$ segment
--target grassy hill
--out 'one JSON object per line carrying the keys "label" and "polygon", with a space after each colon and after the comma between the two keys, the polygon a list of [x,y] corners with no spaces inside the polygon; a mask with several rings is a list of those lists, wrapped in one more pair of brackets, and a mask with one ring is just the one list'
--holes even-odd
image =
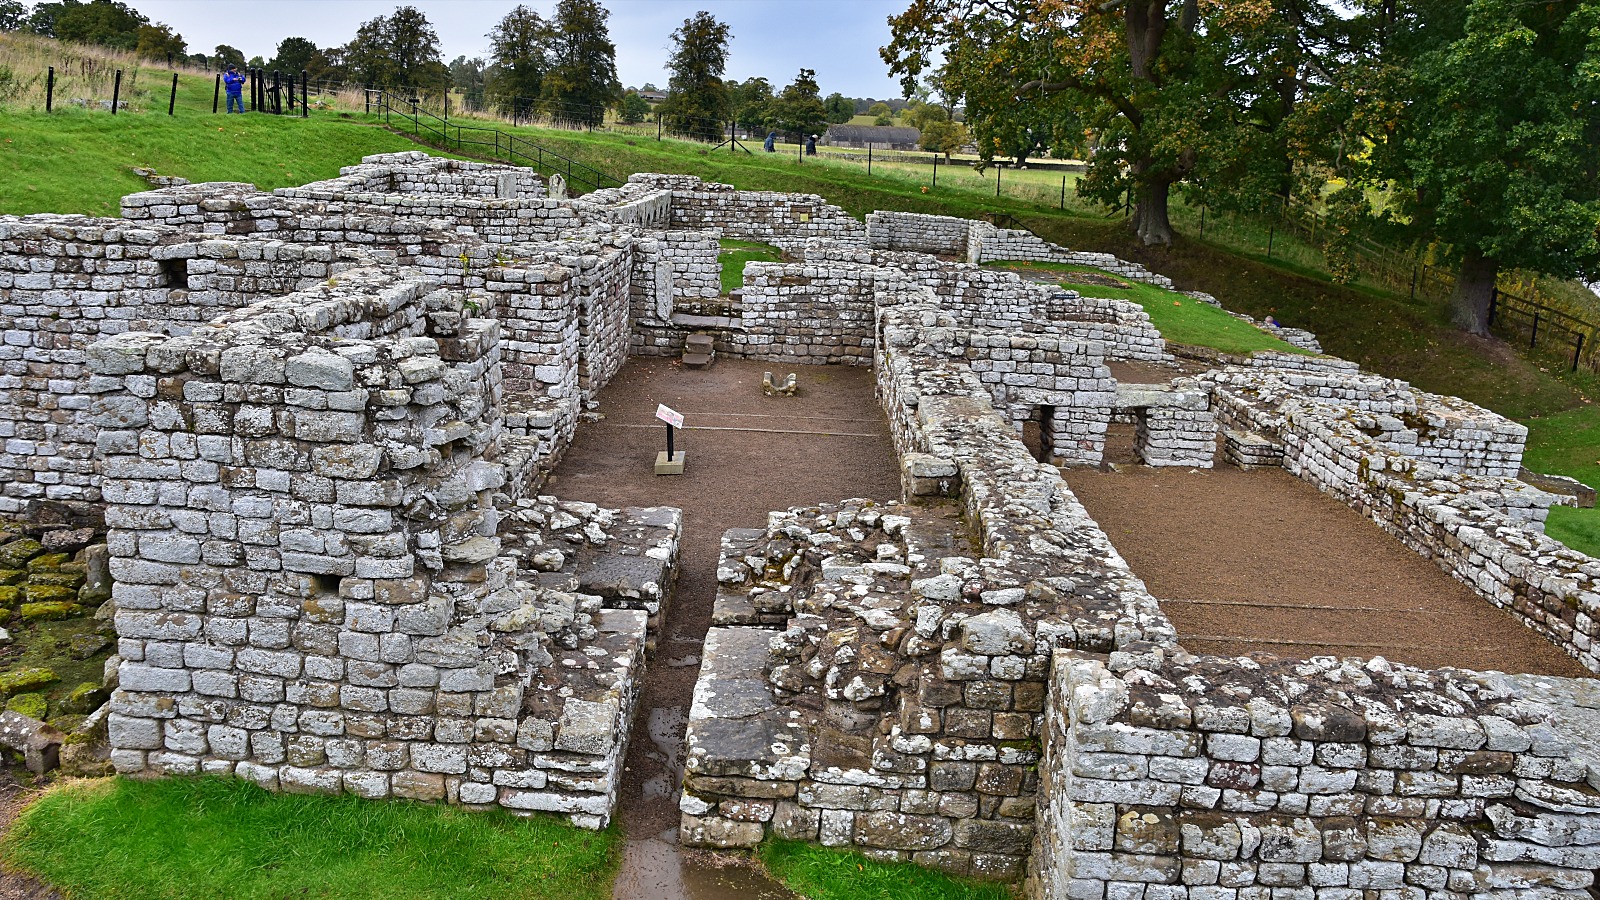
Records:
{"label": "grassy hill", "polygon": [[[715,151],[701,144],[618,135],[521,128],[528,139],[617,176],[643,171],[691,174],[753,190],[796,191],[819,194],[858,216],[879,208],[979,218],[1011,217],[1048,239],[1074,248],[1112,252],[1168,275],[1182,288],[1211,292],[1232,309],[1314,331],[1330,352],[1429,391],[1462,396],[1530,425],[1530,464],[1592,482],[1600,479],[1600,416],[1590,399],[1600,394],[1600,379],[1586,373],[1568,374],[1562,361],[1461,334],[1450,326],[1444,304],[1334,282],[1307,262],[1318,254],[1278,238],[1298,265],[1248,252],[1248,235],[1229,247],[1183,237],[1170,249],[1137,247],[1120,217],[1106,217],[1070,203],[1064,210],[1025,191],[998,197],[942,176],[935,188],[928,171],[913,167],[867,172],[858,164],[774,154]],[[0,149],[0,213],[76,212],[115,216],[119,196],[145,186],[130,170],[136,165],[196,181],[248,181],[267,189],[330,177],[365,154],[415,148],[418,144],[358,112],[315,111],[312,118],[211,115],[208,78],[180,74],[179,114],[168,118],[164,108],[115,116],[85,109],[8,115]],[[1549,531],[1583,549],[1600,553],[1600,513],[1558,509]]]}

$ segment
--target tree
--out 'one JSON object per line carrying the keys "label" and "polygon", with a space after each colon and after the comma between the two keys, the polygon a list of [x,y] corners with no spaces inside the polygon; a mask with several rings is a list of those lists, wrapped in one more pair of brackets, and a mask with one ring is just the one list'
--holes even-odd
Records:
{"label": "tree", "polygon": [[450,74],[452,90],[460,92],[470,102],[474,102],[470,99],[482,95],[485,83],[485,62],[480,58],[469,59],[464,55],[460,55],[449,63],[448,68]]}
{"label": "tree", "polygon": [[410,88],[441,91],[449,82],[449,74],[441,59],[438,37],[427,17],[415,7],[401,5],[388,17],[381,16],[361,24],[353,41],[345,47],[346,62],[352,74],[361,81],[390,88]]}
{"label": "tree", "polygon": [[131,50],[137,47],[139,29],[150,21],[136,10],[117,0],[95,0],[89,4],[68,0],[52,17],[51,27],[53,36],[61,40]]}
{"label": "tree", "polygon": [[[1135,200],[1131,225],[1145,245],[1170,244],[1174,236],[1167,209],[1171,190],[1217,154],[1238,156],[1240,147],[1255,150],[1253,112],[1275,80],[1299,83],[1294,45],[1274,41],[1297,36],[1296,28],[1282,26],[1288,11],[1321,5],[1320,0],[1257,0],[1203,3],[1198,0],[1061,0],[1049,4],[1026,0],[914,0],[908,11],[891,19],[892,42],[879,52],[911,94],[925,74],[937,78],[945,95],[965,100],[967,120],[986,159],[1038,146],[1040,127],[1077,122],[1098,135],[1101,148],[1078,187],[1080,194],[1114,205],[1130,192]],[[1286,157],[1280,152],[1276,159],[1249,155],[1250,164],[1285,173]],[[1034,106],[1043,119],[1021,117],[1024,106]]]}
{"label": "tree", "polygon": [[19,0],[0,0],[0,32],[18,31],[25,27],[28,19],[28,7]]}
{"label": "tree", "polygon": [[164,59],[170,55],[175,58],[182,58],[187,53],[187,45],[181,34],[174,33],[170,27],[161,23],[152,23],[139,26],[135,33],[136,38],[135,53],[140,56],[152,59]]}
{"label": "tree", "polygon": [[637,124],[642,122],[648,117],[652,110],[649,102],[643,99],[637,91],[627,91],[624,96],[619,110],[621,121],[626,124]]}
{"label": "tree", "polygon": [[943,153],[948,161],[952,153],[959,150],[972,139],[965,125],[944,120],[932,121],[919,132],[919,147],[924,150]]}
{"label": "tree", "polygon": [[291,37],[283,39],[278,45],[275,56],[267,68],[297,74],[303,70],[309,71],[312,59],[318,52],[316,45],[308,39],[300,37]]}
{"label": "tree", "polygon": [[855,116],[855,103],[850,99],[837,92],[831,94],[823,101],[827,122],[831,124],[842,124],[850,121]]}
{"label": "tree", "polygon": [[741,83],[734,81],[728,82],[734,119],[739,126],[753,132],[767,127],[767,122],[770,112],[769,107],[773,97],[773,89],[765,77],[752,77]]}
{"label": "tree", "polygon": [[867,115],[874,116],[874,124],[880,126],[888,126],[893,124],[892,112],[888,104],[881,102],[873,104],[867,111]]}
{"label": "tree", "polygon": [[514,109],[518,98],[537,98],[542,94],[544,77],[550,68],[550,45],[554,37],[552,26],[535,11],[523,4],[510,11],[489,34],[493,50],[494,77],[488,80],[487,88],[502,109]]}
{"label": "tree", "polygon": [[1348,104],[1340,131],[1358,144],[1360,152],[1341,153],[1333,162],[1352,185],[1382,188],[1386,202],[1376,213],[1404,226],[1422,243],[1433,243],[1459,266],[1451,313],[1458,328],[1486,335],[1488,308],[1500,270],[1516,267],[1570,278],[1600,271],[1600,170],[1593,149],[1600,134],[1600,4],[1592,1],[1530,4],[1512,0],[1415,0],[1398,8],[1370,6],[1363,13],[1373,52],[1363,54],[1340,77],[1341,88],[1364,87],[1366,102]]}
{"label": "tree", "polygon": [[771,103],[771,119],[774,126],[783,131],[804,135],[821,132],[826,126],[827,120],[826,110],[819,96],[820,90],[816,81],[814,70],[802,68],[793,83],[785,87]]}
{"label": "tree", "polygon": [[605,110],[620,99],[622,90],[615,71],[615,45],[609,38],[607,23],[610,14],[594,0],[559,0],[554,13],[554,39],[551,43],[551,67],[543,81],[542,96],[556,106],[558,118],[578,124],[593,126],[603,123]]}
{"label": "tree", "polygon": [[225,68],[230,65],[244,67],[246,60],[243,52],[229,45],[218,45],[214,48],[213,55],[220,68]]}
{"label": "tree", "polygon": [[699,11],[672,34],[673,47],[667,63],[670,72],[669,95],[660,110],[674,133],[704,140],[715,140],[722,134],[723,126],[732,113],[731,96],[721,77],[725,72],[731,36],[729,26],[716,20],[709,12]]}

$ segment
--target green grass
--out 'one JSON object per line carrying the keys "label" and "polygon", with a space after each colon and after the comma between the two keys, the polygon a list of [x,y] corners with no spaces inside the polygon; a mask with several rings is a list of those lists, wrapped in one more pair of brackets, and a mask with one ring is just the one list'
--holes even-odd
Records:
{"label": "green grass", "polygon": [[1011,900],[1015,895],[1009,886],[960,879],[908,863],[882,863],[871,860],[857,853],[774,839],[763,843],[759,850],[760,859],[772,874],[792,890],[812,900]]}
{"label": "green grass", "polygon": [[1247,354],[1257,351],[1306,352],[1220,310],[1180,293],[1148,284],[1125,280],[1101,269],[1073,264],[999,262],[985,264],[985,267],[1019,271],[1077,272],[1094,274],[1109,278],[1122,284],[1122,289],[1062,280],[1061,284],[1088,297],[1125,300],[1137,303],[1150,315],[1152,322],[1166,340],[1176,343],[1213,348],[1226,353]]}
{"label": "green grass", "polygon": [[[1568,374],[1559,363],[1506,345],[1472,338],[1451,327],[1445,303],[1364,286],[1336,285],[1320,267],[1320,253],[1279,232],[1271,260],[1265,255],[1265,229],[1210,220],[1205,241],[1195,240],[1197,212],[1175,201],[1173,216],[1181,232],[1172,248],[1139,247],[1120,216],[1110,217],[1081,208],[1068,193],[1069,209],[1057,211],[1053,197],[1043,202],[962,187],[942,165],[939,184],[932,190],[926,173],[875,168],[871,177],[856,163],[796,159],[792,154],[714,152],[702,144],[650,137],[518,128],[527,139],[619,176],[646,171],[692,174],[745,189],[817,193],[857,216],[880,209],[980,218],[996,214],[1012,215],[1043,238],[1076,249],[1114,253],[1171,277],[1183,288],[1211,292],[1230,309],[1312,330],[1329,353],[1357,362],[1370,371],[1407,380],[1421,389],[1463,397],[1534,427],[1536,444],[1542,432],[1538,420],[1581,408],[1600,391],[1600,377]],[[244,180],[269,189],[332,176],[362,155],[416,148],[408,139],[372,126],[377,120],[317,110],[309,121],[260,115],[224,117],[209,114],[209,81],[181,77],[178,116],[169,119],[163,111],[120,115],[81,111],[8,114],[0,143],[0,214],[48,211],[116,215],[119,197],[146,186],[127,169],[139,164],[194,180]],[[1600,438],[1587,433],[1566,447],[1581,457],[1600,459]],[[1543,462],[1530,444],[1530,466],[1584,479],[1583,473]],[[1156,321],[1178,341],[1182,323]],[[1559,510],[1557,520],[1576,515]]]}
{"label": "green grass", "polygon": [[742,287],[745,264],[749,262],[776,262],[781,260],[782,253],[778,248],[762,243],[725,239],[721,239],[720,244],[719,259],[721,263],[721,287],[724,295]]}
{"label": "green grass", "polygon": [[280,898],[284,897],[399,898],[461,897],[596,900],[609,896],[618,860],[619,836],[613,831],[590,833],[545,817],[523,819],[499,812],[476,812],[426,804],[270,794],[245,781],[207,778],[146,781],[115,779],[62,783],[22,813],[0,847],[6,865],[37,875],[69,896],[79,898]]}
{"label": "green grass", "polygon": [[266,191],[336,176],[340,167],[357,163],[363,155],[418,149],[414,141],[325,112],[306,120],[286,116],[209,114],[209,99],[204,113],[186,112],[171,118],[162,114],[120,114],[70,110],[48,115],[41,113],[7,114],[0,135],[0,215],[48,212],[117,216],[122,195],[150,189],[147,183],[130,170],[137,166],[195,181],[247,181]]}
{"label": "green grass", "polygon": [[[1534,471],[1566,475],[1592,486],[1600,485],[1600,409],[1591,404],[1558,414],[1526,421],[1530,431],[1523,465]],[[1553,507],[1546,524],[1546,533],[1574,549],[1592,556],[1600,556],[1600,508]]]}

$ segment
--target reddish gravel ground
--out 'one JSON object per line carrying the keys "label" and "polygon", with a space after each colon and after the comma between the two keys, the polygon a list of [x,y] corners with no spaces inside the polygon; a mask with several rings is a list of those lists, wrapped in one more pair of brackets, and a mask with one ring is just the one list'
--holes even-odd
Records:
{"label": "reddish gravel ground", "polygon": [[1209,471],[1128,466],[1112,473],[1080,468],[1064,470],[1070,486],[1171,617],[1185,646],[1195,652],[1238,655],[1261,651],[1300,658],[1314,655],[1377,656],[1425,667],[1459,666],[1473,669],[1583,677],[1591,674],[1507,612],[1497,609],[1353,510],[1280,469],[1250,472],[1224,466]]}
{"label": "reddish gravel ground", "polygon": [[[722,533],[732,527],[764,527],[768,511],[859,497],[894,501],[900,494],[894,453],[868,368],[783,366],[720,358],[710,370],[686,370],[674,360],[633,357],[600,395],[602,421],[582,425],[544,492],[613,507],[667,505],[684,509],[684,531],[677,587],[655,656],[648,663],[640,710],[630,741],[619,815],[629,840],[616,894],[619,899],[772,900],[792,895],[753,871],[710,867],[703,858],[676,852],[677,788],[681,780],[683,731],[716,589],[715,574]],[[665,446],[664,425],[653,417],[660,402],[684,414],[688,430],[680,432],[675,445],[689,454],[683,476],[654,476],[654,455]],[[779,378],[797,370],[800,391],[796,397],[766,397],[760,387],[766,369]]]}

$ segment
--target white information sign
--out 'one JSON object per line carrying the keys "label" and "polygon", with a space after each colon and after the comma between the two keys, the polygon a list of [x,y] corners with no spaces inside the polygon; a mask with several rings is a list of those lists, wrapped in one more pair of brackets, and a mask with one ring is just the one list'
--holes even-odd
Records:
{"label": "white information sign", "polygon": [[674,427],[679,428],[683,427],[684,418],[682,414],[670,408],[663,404],[660,404],[656,412],[656,418]]}

